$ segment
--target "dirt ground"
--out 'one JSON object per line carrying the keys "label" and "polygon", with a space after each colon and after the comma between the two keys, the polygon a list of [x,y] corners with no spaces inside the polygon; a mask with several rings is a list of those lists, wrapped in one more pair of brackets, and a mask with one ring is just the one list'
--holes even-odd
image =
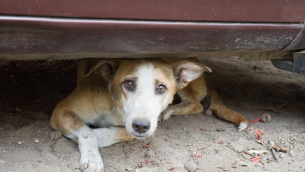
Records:
{"label": "dirt ground", "polygon": [[[289,171],[305,171],[305,113],[305,75],[292,73],[276,69],[267,61],[254,62],[235,57],[228,58],[207,58],[201,61],[212,69],[213,73],[206,75],[208,80],[218,92],[228,107],[243,114],[248,120],[256,119],[266,113],[270,114],[272,118],[271,123],[251,122],[248,130],[238,133],[235,124],[228,123],[213,116],[207,116],[200,114],[173,117],[166,121],[159,122],[159,126],[153,137],[142,140],[135,140],[125,143],[121,143],[105,148],[100,148],[100,153],[103,159],[105,171],[160,172],[174,171],[181,172],[186,171],[185,165],[193,165],[197,172],[238,171],[266,171],[270,172]],[[73,90],[75,86],[75,80],[76,66],[74,61],[53,61],[22,62],[0,62],[0,171],[49,172],[61,171],[66,172],[78,171],[80,155],[77,144],[63,137],[55,141],[49,138],[53,131],[48,124],[48,120],[56,104]],[[286,149],[287,153],[275,151],[277,162],[269,149],[269,140],[274,142],[277,146]],[[254,150],[266,150],[267,154],[252,155],[244,152]],[[262,133],[262,138],[257,142],[257,129]],[[253,162],[255,157],[260,157],[260,162]]]}

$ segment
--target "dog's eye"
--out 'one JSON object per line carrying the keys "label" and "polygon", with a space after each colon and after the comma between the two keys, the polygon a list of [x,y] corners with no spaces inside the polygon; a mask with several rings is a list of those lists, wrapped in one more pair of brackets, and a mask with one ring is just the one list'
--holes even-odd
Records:
{"label": "dog's eye", "polygon": [[134,82],[131,80],[126,80],[124,83],[124,87],[129,90],[133,90],[134,86]]}
{"label": "dog's eye", "polygon": [[162,94],[166,92],[167,89],[165,85],[162,84],[157,87],[157,92],[158,94]]}

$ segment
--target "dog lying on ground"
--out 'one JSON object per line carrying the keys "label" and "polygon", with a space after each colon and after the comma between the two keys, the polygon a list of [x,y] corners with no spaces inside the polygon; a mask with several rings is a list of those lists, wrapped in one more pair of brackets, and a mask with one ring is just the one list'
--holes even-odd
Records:
{"label": "dog lying on ground", "polygon": [[[106,147],[119,142],[129,141],[135,138],[141,139],[151,136],[154,132],[157,126],[158,117],[162,112],[164,121],[168,119],[173,115],[184,115],[202,112],[204,108],[210,108],[216,116],[230,122],[235,123],[241,131],[246,128],[248,123],[246,119],[240,114],[225,107],[217,94],[206,82],[203,73],[206,72],[212,72],[210,68],[200,64],[196,58],[175,59],[170,59],[84,59],[79,61],[77,76],[77,87],[70,95],[59,103],[54,110],[49,124],[56,130],[60,130],[66,137],[78,142],[81,156],[80,163],[80,169],[83,171],[103,171],[103,163],[97,147]],[[181,103],[174,105],[170,105],[176,93],[181,97]],[[93,126],[96,128],[89,128]]]}

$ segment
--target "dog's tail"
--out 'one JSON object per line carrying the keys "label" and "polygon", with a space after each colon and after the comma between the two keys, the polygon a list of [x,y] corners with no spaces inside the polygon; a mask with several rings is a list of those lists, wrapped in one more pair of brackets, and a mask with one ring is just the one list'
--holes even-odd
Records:
{"label": "dog's tail", "polygon": [[248,122],[246,118],[242,115],[241,114],[230,109],[225,106],[219,96],[213,88],[208,84],[207,83],[208,91],[208,95],[211,95],[211,103],[209,107],[212,111],[217,117],[233,123],[237,125],[240,132],[241,131],[248,127]]}

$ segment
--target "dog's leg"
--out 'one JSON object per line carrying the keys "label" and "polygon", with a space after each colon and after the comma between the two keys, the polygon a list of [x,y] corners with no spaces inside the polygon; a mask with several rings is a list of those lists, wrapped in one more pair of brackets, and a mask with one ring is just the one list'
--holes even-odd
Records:
{"label": "dog's leg", "polygon": [[212,98],[210,103],[211,103],[209,108],[212,110],[213,114],[214,114],[219,118],[223,119],[229,122],[231,122],[237,125],[240,132],[241,131],[248,127],[248,122],[244,116],[239,113],[232,110],[226,107],[223,103],[219,96],[213,88],[208,84],[207,83],[208,91],[208,96],[209,94]]}
{"label": "dog's leg", "polygon": [[103,164],[102,159],[99,153],[96,135],[95,134],[92,129],[85,125],[77,131],[72,134],[78,138],[78,140],[79,148],[81,156],[80,163],[80,170],[87,172],[88,171],[96,171],[100,172],[103,168]]}
{"label": "dog's leg", "polygon": [[127,132],[125,127],[112,127],[110,128],[103,128],[93,129],[94,134],[95,134],[97,139],[97,143],[98,147],[106,147],[115,144],[115,143],[131,141],[135,138]]}
{"label": "dog's leg", "polygon": [[[92,129],[86,126],[84,126],[74,134],[80,139],[78,139],[79,147],[81,153],[81,157],[80,164],[81,162],[81,167],[80,169],[87,172],[88,171],[92,171],[96,170],[99,171],[100,167],[101,164],[102,169],[103,167],[102,160],[98,150],[98,147],[106,147],[112,145],[116,143],[127,141],[131,141],[134,137],[128,134],[125,128],[114,127],[110,128],[104,128]],[[100,161],[101,163],[100,165],[99,163]]]}
{"label": "dog's leg", "polygon": [[[229,122],[231,122],[237,125],[240,132],[241,131],[248,127],[248,122],[244,116],[239,113],[229,109],[225,106],[220,98],[214,89],[207,83],[206,83],[204,78],[201,78],[194,81],[187,86],[183,89],[178,91],[177,93],[182,100],[179,104],[175,105],[171,105],[166,108],[163,113],[163,120],[167,120],[173,115],[186,115],[190,114],[199,113],[203,111],[203,106],[206,109],[210,108],[216,116]],[[199,101],[204,101],[202,106]]]}
{"label": "dog's leg", "polygon": [[83,123],[82,121],[75,113],[62,111],[60,108],[56,108],[54,111],[50,121],[51,126],[56,130],[61,131],[66,137],[70,138],[78,143],[81,156],[80,163],[80,170],[88,172],[95,171],[99,172],[103,170],[103,163],[100,155],[98,149],[97,138],[93,130]]}
{"label": "dog's leg", "polygon": [[80,169],[84,171],[101,171],[103,168],[103,163],[100,155],[97,147],[105,147],[119,142],[128,141],[132,140],[134,137],[128,134],[125,128],[115,127],[110,128],[106,128],[92,129],[85,125],[79,117],[75,113],[71,112],[64,112],[58,108],[59,109],[55,109],[50,121],[51,126],[56,130],[61,131],[66,137],[70,138],[78,143],[81,156],[80,163]]}
{"label": "dog's leg", "polygon": [[203,110],[203,108],[199,101],[198,101],[193,93],[192,93],[193,91],[189,89],[182,89],[184,90],[180,90],[176,93],[180,96],[182,102],[176,105],[170,105],[164,110],[163,115],[163,120],[167,120],[173,115],[185,115],[197,113],[201,113]]}

